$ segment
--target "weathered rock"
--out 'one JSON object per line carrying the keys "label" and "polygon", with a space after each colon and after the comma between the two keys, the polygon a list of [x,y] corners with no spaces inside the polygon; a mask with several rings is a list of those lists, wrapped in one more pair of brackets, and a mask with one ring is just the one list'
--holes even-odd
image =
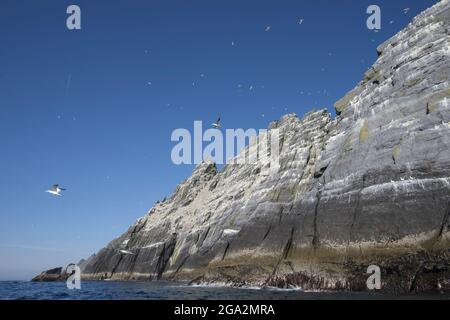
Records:
{"label": "weathered rock", "polygon": [[[72,271],[70,274],[68,271],[69,267],[74,266],[79,266],[81,273],[89,261],[95,258],[95,255],[93,255],[87,259],[81,259],[77,264],[73,263],[69,263],[66,268],[60,267],[54,268],[43,272],[32,279],[31,281],[39,282],[41,281],[45,282],[56,281],[66,281],[72,273],[73,275],[75,271]],[[104,279],[104,277],[100,279]]]}
{"label": "weathered rock", "polygon": [[43,281],[49,282],[50,281],[61,281],[66,280],[68,276],[66,272],[64,271],[63,273],[63,269],[62,267],[58,267],[58,268],[51,269],[43,272],[39,275],[33,278],[32,281],[38,282]]}
{"label": "weathered rock", "polygon": [[[251,165],[227,165],[218,173],[213,163],[204,163],[196,168],[192,176],[178,187],[170,198],[156,205],[126,232],[84,263],[82,278],[123,280],[142,279],[167,279],[235,285],[271,285],[284,287],[297,286],[304,288],[366,290],[367,266],[376,265],[381,267],[383,289],[392,291],[450,290],[450,220],[450,110],[448,105],[450,64],[449,37],[450,6],[448,0],[444,0],[417,16],[409,26],[378,48],[379,58],[354,90],[336,104],[337,119],[332,119],[326,110],[310,112],[301,119],[289,114],[269,126],[271,130],[280,129],[280,166],[277,172],[265,170],[269,164]],[[134,254],[123,254],[119,250],[126,250]]]}

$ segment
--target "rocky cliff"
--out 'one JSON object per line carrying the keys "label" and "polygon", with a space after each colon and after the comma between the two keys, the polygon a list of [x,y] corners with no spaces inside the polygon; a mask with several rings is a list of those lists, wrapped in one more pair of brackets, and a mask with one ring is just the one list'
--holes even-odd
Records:
{"label": "rocky cliff", "polygon": [[197,167],[190,178],[178,186],[171,197],[157,204],[122,235],[88,260],[83,267],[83,279],[142,280],[168,279],[234,285],[278,286],[283,287],[296,286],[308,289],[337,289],[366,290],[367,266],[379,265],[383,289],[393,291],[450,290],[450,131],[449,84],[450,64],[449,35],[450,5],[448,0],[444,0],[417,16],[410,25],[378,48],[379,58],[356,87],[335,104],[337,116],[334,120],[326,110],[309,112],[301,120],[294,115],[287,115],[270,125],[271,130],[278,129],[280,133],[280,166],[277,172],[264,170],[266,165],[227,165],[218,173],[214,164],[206,162]]}
{"label": "rocky cliff", "polygon": [[64,269],[61,267],[57,267],[59,268],[56,268],[45,271],[38,275],[33,278],[32,281],[39,282],[43,281],[47,282],[54,281],[63,281],[67,280],[70,275],[67,270],[67,269],[68,268]]}

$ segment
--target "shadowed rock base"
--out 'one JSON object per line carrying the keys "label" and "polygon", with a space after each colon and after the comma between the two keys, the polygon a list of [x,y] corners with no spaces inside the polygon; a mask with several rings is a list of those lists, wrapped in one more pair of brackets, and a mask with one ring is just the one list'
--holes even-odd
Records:
{"label": "shadowed rock base", "polygon": [[[164,272],[158,279],[182,281],[186,281],[190,284],[261,287],[298,288],[305,290],[356,291],[367,291],[367,280],[370,275],[367,271],[368,266],[375,265],[380,267],[381,273],[381,292],[400,294],[426,292],[450,292],[450,242],[448,238],[444,241],[432,239],[423,243],[424,247],[415,249],[406,246],[402,243],[382,245],[371,247],[364,246],[333,249],[315,248],[314,247],[291,250],[288,255],[280,260],[271,255],[265,256],[250,255],[242,256],[235,256],[222,260],[213,261],[206,267],[200,267],[192,269],[185,269],[181,272]],[[149,280],[158,278],[158,274],[117,273],[112,275],[111,280]],[[103,280],[96,274],[83,274],[83,279],[96,280]],[[433,248],[424,249],[431,241]]]}
{"label": "shadowed rock base", "polygon": [[51,269],[43,272],[39,275],[33,278],[32,281],[37,282],[43,282],[60,281],[66,281],[69,275],[64,271],[63,273],[63,269],[62,267],[58,267],[58,268]]}
{"label": "shadowed rock base", "polygon": [[[333,119],[327,110],[314,110],[299,118],[292,113],[270,124],[268,135],[279,134],[279,163],[271,163],[266,156],[255,164],[241,165],[236,161],[227,165],[219,172],[214,163],[204,162],[197,167],[189,178],[179,185],[171,196],[158,203],[124,233],[82,264],[83,279],[140,280],[182,280],[194,283],[258,286],[297,287],[316,290],[367,290],[368,267],[375,264],[380,268],[382,289],[387,292],[405,293],[432,290],[449,292],[450,142],[450,53],[450,1],[443,0],[419,15],[402,31],[378,47],[378,59],[355,88],[334,105],[338,116]],[[247,147],[235,160],[241,160],[250,151],[265,150],[258,140]]]}

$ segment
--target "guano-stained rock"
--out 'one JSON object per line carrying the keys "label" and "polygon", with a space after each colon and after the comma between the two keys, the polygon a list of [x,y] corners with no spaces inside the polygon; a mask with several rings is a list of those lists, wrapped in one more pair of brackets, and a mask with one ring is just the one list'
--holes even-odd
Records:
{"label": "guano-stained rock", "polygon": [[[126,232],[83,264],[83,279],[142,280],[164,279],[233,285],[300,287],[307,289],[335,289],[366,290],[367,266],[377,265],[381,268],[383,290],[405,292],[450,288],[450,220],[450,132],[449,83],[450,66],[449,35],[450,5],[448,0],[444,0],[417,16],[410,25],[378,48],[378,59],[359,84],[334,106],[338,115],[335,120],[324,110],[310,112],[301,119],[288,114],[268,127],[281,130],[280,167],[278,172],[267,174],[266,165],[227,165],[218,173],[214,164],[206,162],[197,167],[190,178],[178,186],[171,197],[155,206]],[[131,251],[133,255],[120,254],[121,249]]]}

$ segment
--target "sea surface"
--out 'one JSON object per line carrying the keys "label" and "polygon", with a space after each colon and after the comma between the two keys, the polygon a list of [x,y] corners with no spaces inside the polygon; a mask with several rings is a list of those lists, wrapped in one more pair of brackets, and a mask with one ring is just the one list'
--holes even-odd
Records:
{"label": "sea surface", "polygon": [[407,295],[403,296],[384,295],[377,293],[361,293],[309,292],[298,290],[236,288],[209,286],[189,286],[181,283],[165,282],[125,282],[103,281],[82,281],[80,290],[69,290],[64,282],[38,282],[16,281],[0,281],[0,300],[6,300],[104,300],[143,300],[147,299],[156,300],[172,299],[179,300],[206,300],[210,299],[217,300],[295,300],[327,300],[331,299],[335,300],[398,299],[443,299],[450,300],[450,295],[436,294]]}

